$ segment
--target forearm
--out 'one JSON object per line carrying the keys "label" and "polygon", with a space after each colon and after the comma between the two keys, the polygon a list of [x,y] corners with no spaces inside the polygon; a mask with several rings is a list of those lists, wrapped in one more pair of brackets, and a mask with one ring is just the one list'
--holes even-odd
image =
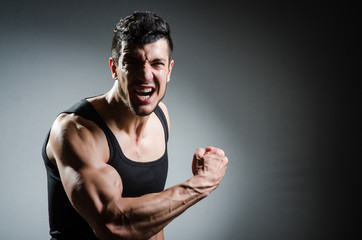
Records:
{"label": "forearm", "polygon": [[198,181],[195,177],[182,184],[177,185],[158,193],[145,195],[137,198],[122,198],[109,205],[108,209],[108,213],[112,218],[107,226],[110,233],[114,236],[124,236],[118,239],[147,239],[160,231],[171,221],[182,213],[188,208],[208,195],[211,190],[205,187],[201,188],[198,183]]}

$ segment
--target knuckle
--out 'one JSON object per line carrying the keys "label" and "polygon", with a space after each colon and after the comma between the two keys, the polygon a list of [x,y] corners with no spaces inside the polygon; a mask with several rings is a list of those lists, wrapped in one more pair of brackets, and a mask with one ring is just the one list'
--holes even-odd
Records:
{"label": "knuckle", "polygon": [[222,157],[225,156],[225,152],[221,149],[217,148],[215,150],[215,154]]}
{"label": "knuckle", "polygon": [[195,152],[196,157],[197,156],[200,156],[202,152],[202,149],[201,148],[197,148]]}
{"label": "knuckle", "polygon": [[202,148],[197,148],[196,152],[201,153],[203,153],[205,150]]}

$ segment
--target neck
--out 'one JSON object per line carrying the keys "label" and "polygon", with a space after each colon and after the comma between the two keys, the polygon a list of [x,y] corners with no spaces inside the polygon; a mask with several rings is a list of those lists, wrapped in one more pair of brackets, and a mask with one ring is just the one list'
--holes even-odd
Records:
{"label": "neck", "polygon": [[150,115],[146,116],[139,116],[134,113],[125,104],[120,97],[115,85],[110,91],[106,93],[104,98],[107,103],[108,107],[104,110],[103,114],[107,115],[107,122],[115,129],[123,131],[131,136],[138,138],[142,137],[142,135],[150,117]]}

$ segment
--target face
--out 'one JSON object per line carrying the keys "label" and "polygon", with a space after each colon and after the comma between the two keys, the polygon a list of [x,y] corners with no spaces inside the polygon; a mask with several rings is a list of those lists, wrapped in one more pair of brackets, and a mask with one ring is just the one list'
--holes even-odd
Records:
{"label": "face", "polygon": [[117,87],[118,93],[120,98],[127,107],[137,115],[144,116],[151,114],[158,104],[163,98],[165,94],[167,84],[170,80],[171,71],[173,66],[173,61],[169,62],[168,41],[162,38],[155,42],[141,46],[136,45],[123,42],[120,56],[117,64],[111,61],[111,65],[113,76],[118,82]]}

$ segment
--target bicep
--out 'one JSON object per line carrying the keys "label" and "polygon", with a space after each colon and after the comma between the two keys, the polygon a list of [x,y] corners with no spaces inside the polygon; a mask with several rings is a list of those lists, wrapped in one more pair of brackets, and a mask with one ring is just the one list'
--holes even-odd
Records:
{"label": "bicep", "polygon": [[122,214],[117,204],[121,198],[123,188],[121,179],[117,171],[111,166],[105,163],[102,163],[96,166],[88,165],[76,169],[70,165],[65,165],[60,163],[58,166],[62,183],[66,193],[71,203],[75,209],[88,223],[100,239],[110,239],[113,234],[107,224],[111,223],[115,219],[119,220],[118,216],[122,215]]}
{"label": "bicep", "polygon": [[95,133],[90,131],[86,128],[72,124],[66,124],[58,129],[55,127],[52,131],[49,141],[50,147],[60,173],[60,177],[66,193],[71,203],[75,208],[91,226],[94,230],[102,226],[101,222],[106,218],[104,209],[110,204],[121,197],[122,191],[122,182],[119,174],[114,168],[106,163],[107,154],[104,149],[108,149],[106,140],[101,137],[96,137]]}
{"label": "bicep", "polygon": [[103,165],[96,168],[91,167],[87,167],[76,170],[70,166],[64,166],[59,168],[62,181],[64,188],[70,201],[74,207],[86,220],[94,229],[101,222],[103,222],[108,216],[104,216],[106,207],[121,198],[122,190],[122,182],[120,177],[114,168],[106,164]]}

